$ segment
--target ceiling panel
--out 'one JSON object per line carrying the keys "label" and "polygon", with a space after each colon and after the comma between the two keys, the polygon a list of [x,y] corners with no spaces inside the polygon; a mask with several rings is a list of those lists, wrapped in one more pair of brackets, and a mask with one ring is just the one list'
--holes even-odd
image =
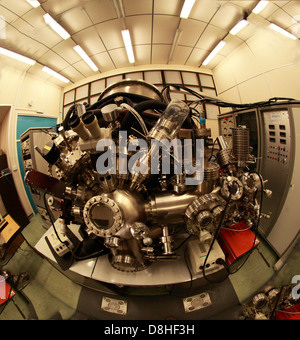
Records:
{"label": "ceiling panel", "polygon": [[[126,52],[125,47],[124,48],[120,48],[112,50],[109,51],[109,53],[113,61],[113,62],[117,68],[121,68],[123,67],[130,66],[127,56]],[[135,52],[135,49],[134,50]]]}
{"label": "ceiling panel", "polygon": [[84,8],[80,6],[69,10],[61,15],[60,20],[60,24],[67,30],[69,34],[72,34],[91,26],[93,23]]}
{"label": "ceiling panel", "polygon": [[19,18],[12,24],[15,29],[19,31],[19,36],[23,39],[27,37],[32,38],[32,42],[39,42],[44,45],[50,48],[63,40],[59,35],[52,30],[49,26],[45,24],[45,22],[38,24],[37,21],[39,20],[34,20],[35,26],[34,26],[28,21],[22,19],[24,18]]}
{"label": "ceiling panel", "polygon": [[187,20],[183,20],[180,24],[180,29],[182,29],[182,33],[179,44],[181,45],[190,46],[194,47],[205,28],[207,24],[203,22],[192,19],[185,19]]}
{"label": "ceiling panel", "polygon": [[243,19],[243,9],[240,7],[236,6],[231,3],[227,3],[220,7],[220,8],[216,14],[212,19],[210,23],[211,24],[228,31],[229,30],[239,21]]}
{"label": "ceiling panel", "polygon": [[[45,11],[49,12],[50,15],[57,16],[73,8],[78,6],[87,0],[82,1],[80,0],[69,0],[65,1],[59,0],[45,0],[41,1],[40,2],[45,10]],[[14,0],[19,2],[21,1],[19,0]]]}
{"label": "ceiling panel", "polygon": [[226,44],[222,49],[219,54],[221,55],[225,55],[226,56],[233,52],[235,49],[236,48],[243,43],[243,40],[236,36],[231,34],[227,36],[225,40]]}
{"label": "ceiling panel", "polygon": [[79,61],[73,64],[73,66],[76,70],[84,75],[84,77],[88,77],[96,74],[99,73],[94,71],[87,65],[85,61],[81,60],[79,60]]}
{"label": "ceiling panel", "polygon": [[61,57],[56,53],[50,50],[49,49],[38,61],[44,64],[58,72],[62,69],[66,68],[69,65],[68,62]]}
{"label": "ceiling panel", "polygon": [[38,42],[33,40],[29,37],[25,35],[20,34],[20,32],[12,26],[7,25],[6,30],[6,39],[1,40],[1,46],[5,48],[10,49],[15,52],[19,53],[31,58],[35,59],[35,60],[48,51],[48,48]]}
{"label": "ceiling panel", "polygon": [[142,16],[138,16],[130,17],[126,19],[126,26],[130,31],[132,43],[135,45],[144,44],[151,44],[152,22],[152,16],[148,15],[144,15]]}
{"label": "ceiling panel", "polygon": [[217,56],[212,59],[212,61],[210,61],[209,66],[212,69],[214,69],[217,65],[223,61],[225,57],[220,54],[217,55]]}
{"label": "ceiling panel", "polygon": [[255,32],[257,28],[253,23],[248,20],[249,24],[241,30],[241,31],[236,34],[236,37],[238,37],[243,41],[245,41],[249,39]]}
{"label": "ceiling panel", "polygon": [[168,59],[171,47],[171,45],[167,45],[161,44],[163,45],[153,45],[152,48],[152,58],[151,60],[152,64],[166,64],[168,63]]}
{"label": "ceiling panel", "polygon": [[167,0],[163,0],[165,1],[155,1],[154,4],[154,14],[161,14],[179,16],[180,14],[183,2],[181,1]]}
{"label": "ceiling panel", "polygon": [[293,1],[289,0],[273,0],[271,1],[279,7],[282,7],[291,2],[298,2],[298,0],[294,1],[294,0]]}
{"label": "ceiling panel", "polygon": [[82,8],[84,8],[87,14],[90,18],[94,24],[100,23],[109,20],[117,18],[116,12],[114,8],[113,2],[110,0],[94,0],[90,1],[81,1]]}
{"label": "ceiling panel", "polygon": [[204,0],[200,0],[196,1],[191,11],[189,18],[190,18],[206,22],[206,23],[210,21],[215,13],[219,9],[220,5],[219,5],[217,0],[212,0],[208,1]]}
{"label": "ceiling panel", "polygon": [[156,44],[172,44],[174,36],[174,34],[178,26],[180,20],[178,17],[172,16],[160,15],[156,15],[158,16],[154,16],[153,33],[153,43]]}
{"label": "ceiling panel", "polygon": [[103,72],[108,71],[115,68],[115,66],[110,56],[107,52],[103,52],[95,55],[93,55],[93,60],[99,68],[100,71]]}
{"label": "ceiling panel", "polygon": [[194,48],[188,58],[185,65],[197,67],[200,66],[201,62],[208,56],[209,52],[203,49],[198,48]]}
{"label": "ceiling panel", "polygon": [[[268,18],[270,21],[278,25],[283,28],[286,28],[291,26],[295,21],[292,16],[283,10],[281,9],[280,9],[276,11],[271,15]],[[299,16],[300,14],[300,10],[299,12]]]}
{"label": "ceiling panel", "polygon": [[14,21],[18,19],[18,15],[3,6],[2,7],[2,2],[0,2],[0,10],[1,16],[5,18],[6,23],[9,23]]}
{"label": "ceiling panel", "polygon": [[96,28],[94,26],[83,30],[73,35],[74,41],[82,47],[86,52],[89,55],[95,54],[106,51],[106,49],[102,41]]}
{"label": "ceiling panel", "polygon": [[72,40],[68,39],[61,42],[54,47],[53,48],[52,50],[55,52],[65,60],[72,64],[82,59],[80,57],[73,48],[75,45],[75,44]]}
{"label": "ceiling panel", "polygon": [[227,33],[226,31],[215,26],[209,25],[205,30],[198,41],[196,47],[204,49],[209,50],[211,51],[218,43],[221,39],[222,40]]}
{"label": "ceiling panel", "polygon": [[282,9],[289,14],[289,15],[294,16],[300,15],[300,1],[298,0],[292,0],[294,1],[286,2],[286,3],[283,7],[282,5]]}
{"label": "ceiling panel", "polygon": [[1,5],[6,8],[10,10],[12,7],[13,9],[13,13],[14,13],[19,16],[21,16],[25,14],[28,11],[32,9],[32,7],[29,3],[25,1],[15,0],[1,0]]}
{"label": "ceiling panel", "polygon": [[3,73],[2,73],[6,66],[14,68],[17,70],[21,71],[25,71],[29,70],[31,66],[22,62],[8,58],[2,55],[0,55],[0,73],[2,77]]}
{"label": "ceiling panel", "polygon": [[125,15],[128,16],[137,15],[152,14],[153,0],[142,0],[144,1],[136,0],[123,0],[124,7],[125,11]]}
{"label": "ceiling panel", "polygon": [[189,56],[192,51],[192,47],[184,46],[178,46],[174,52],[173,56],[170,62],[170,64],[185,65],[186,62]]}
{"label": "ceiling panel", "polygon": [[[64,76],[70,80],[71,81],[75,82],[80,80],[85,76],[77,70],[74,66],[69,66],[62,70]],[[61,86],[61,83],[60,84]]]}
{"label": "ceiling panel", "polygon": [[117,19],[113,20],[111,20],[107,22],[102,23],[95,26],[104,44],[107,50],[123,47],[124,45],[122,37],[121,31],[123,28],[122,23]]}
{"label": "ceiling panel", "polygon": [[278,6],[274,3],[270,1],[269,2],[265,8],[259,13],[259,15],[265,18],[267,18],[271,16],[274,12],[279,11],[280,11],[280,7]]}
{"label": "ceiling panel", "polygon": [[[233,0],[235,1],[230,1],[232,4],[241,8],[244,10],[251,10],[257,5],[258,1],[259,0]],[[282,1],[280,0],[279,0],[280,2]]]}
{"label": "ceiling panel", "polygon": [[29,7],[32,8],[22,16],[22,20],[23,19],[35,29],[37,29],[37,30],[46,25],[44,19],[43,20],[43,16],[45,13],[44,11],[40,6],[36,8]]}
{"label": "ceiling panel", "polygon": [[[72,48],[78,43],[97,65],[101,73],[118,68],[132,66],[128,61],[121,32],[126,26],[130,31],[135,57],[135,65],[162,64],[199,66],[221,39],[225,40],[227,44],[208,66],[211,70],[225,57],[245,42],[251,42],[258,31],[262,34],[269,31],[268,25],[271,21],[300,35],[299,23],[300,7],[300,1],[271,0],[267,7],[257,15],[250,13],[259,0],[196,0],[188,19],[183,19],[179,17],[184,0],[117,0],[124,5],[125,18],[118,18],[113,0],[40,0],[41,6],[35,9],[24,0],[0,0],[0,13],[6,20],[6,39],[0,39],[1,46],[39,61],[34,67],[23,66],[31,72],[46,79],[54,79],[41,72],[41,67],[45,65],[64,75],[74,82],[95,74]],[[43,15],[47,12],[71,34],[70,39],[64,40],[44,22]],[[243,16],[246,11],[250,14],[249,19],[250,24],[235,36],[229,35],[229,31]],[[182,35],[170,61],[169,56],[177,28],[182,30]],[[16,68],[19,68],[19,62],[16,62]]]}
{"label": "ceiling panel", "polygon": [[148,45],[136,45],[134,49],[135,56],[136,62],[135,60],[135,65],[147,65],[151,63],[151,46],[150,44]]}

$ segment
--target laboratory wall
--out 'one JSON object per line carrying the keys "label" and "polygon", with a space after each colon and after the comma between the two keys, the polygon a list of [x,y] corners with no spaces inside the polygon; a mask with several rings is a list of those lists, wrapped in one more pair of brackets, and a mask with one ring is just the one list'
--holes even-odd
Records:
{"label": "laboratory wall", "polygon": [[[264,23],[259,22],[255,22],[256,29],[252,35],[244,42],[239,45],[213,69],[213,73],[218,93],[222,99],[236,103],[248,103],[267,100],[273,97],[286,97],[300,100],[300,57],[299,40],[293,40],[269,29]],[[227,109],[222,109],[225,113]]]}
{"label": "laboratory wall", "polygon": [[16,134],[17,120],[19,115],[46,116],[60,119],[62,110],[62,89],[61,87],[46,80],[33,75],[23,68],[14,67],[9,64],[4,62],[0,67],[0,147],[7,155],[9,169],[12,173],[17,190],[25,211],[29,217],[32,213],[32,209],[29,203],[24,187],[20,172],[17,151],[17,138]]}
{"label": "laboratory wall", "polygon": [[0,104],[9,104],[18,109],[25,109],[38,114],[43,114],[58,117],[61,112],[61,99],[62,89],[61,87],[46,80],[33,75],[26,71],[12,67],[7,64],[1,64],[0,71]]}

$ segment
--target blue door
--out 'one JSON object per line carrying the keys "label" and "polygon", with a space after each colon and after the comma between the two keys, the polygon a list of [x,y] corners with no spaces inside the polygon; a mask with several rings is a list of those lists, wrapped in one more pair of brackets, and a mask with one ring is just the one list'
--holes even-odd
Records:
{"label": "blue door", "polygon": [[17,123],[17,136],[16,134],[17,142],[17,151],[18,155],[19,167],[21,175],[29,201],[34,212],[37,213],[37,210],[34,203],[30,192],[27,186],[25,185],[24,180],[25,173],[22,164],[22,158],[20,141],[20,137],[27,129],[35,127],[51,127],[56,126],[57,122],[56,118],[41,117],[24,115],[25,116],[19,115],[18,114]]}

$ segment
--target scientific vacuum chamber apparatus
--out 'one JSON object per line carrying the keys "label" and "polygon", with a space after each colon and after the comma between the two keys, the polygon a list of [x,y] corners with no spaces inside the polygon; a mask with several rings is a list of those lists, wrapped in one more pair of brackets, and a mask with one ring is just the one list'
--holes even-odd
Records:
{"label": "scientific vacuum chamber apparatus", "polygon": [[[256,234],[259,221],[265,215],[261,212],[263,196],[270,197],[271,191],[265,187],[266,180],[256,170],[250,171],[248,165],[256,162],[249,143],[249,129],[244,125],[232,129],[232,144],[228,145],[221,135],[213,143],[210,129],[206,128],[204,106],[208,102],[220,106],[225,103],[180,86],[166,86],[161,92],[154,86],[143,81],[125,80],[107,87],[101,94],[97,102],[92,105],[75,104],[69,109],[61,126],[49,134],[49,143],[35,146],[40,156],[49,163],[48,174],[32,169],[26,173],[25,180],[27,185],[43,194],[48,211],[53,221],[53,232],[48,238],[48,244],[57,259],[64,259],[67,255],[77,261],[94,257],[107,257],[112,271],[131,274],[151,269],[151,264],[163,261],[171,267],[181,256],[185,256],[193,273],[206,276],[225,268],[225,256],[218,242],[218,234],[222,228],[232,228],[239,223]],[[173,90],[195,96],[195,102],[172,100]],[[74,225],[78,225],[81,238],[75,237],[71,230]],[[56,214],[62,222],[59,228],[52,218]],[[190,169],[196,169],[199,164],[203,166],[200,173],[191,173]],[[188,158],[184,153],[190,150]],[[187,250],[183,255],[182,248]]]}

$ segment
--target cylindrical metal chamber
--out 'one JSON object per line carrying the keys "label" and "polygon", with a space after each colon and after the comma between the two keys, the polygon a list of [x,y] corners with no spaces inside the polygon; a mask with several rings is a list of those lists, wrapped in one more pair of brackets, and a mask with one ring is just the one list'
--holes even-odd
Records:
{"label": "cylindrical metal chamber", "polygon": [[232,137],[233,147],[232,149],[234,157],[238,164],[238,166],[245,166],[245,164],[248,160],[249,156],[250,141],[249,140],[249,129],[244,126],[240,126],[236,128],[232,128]]}

